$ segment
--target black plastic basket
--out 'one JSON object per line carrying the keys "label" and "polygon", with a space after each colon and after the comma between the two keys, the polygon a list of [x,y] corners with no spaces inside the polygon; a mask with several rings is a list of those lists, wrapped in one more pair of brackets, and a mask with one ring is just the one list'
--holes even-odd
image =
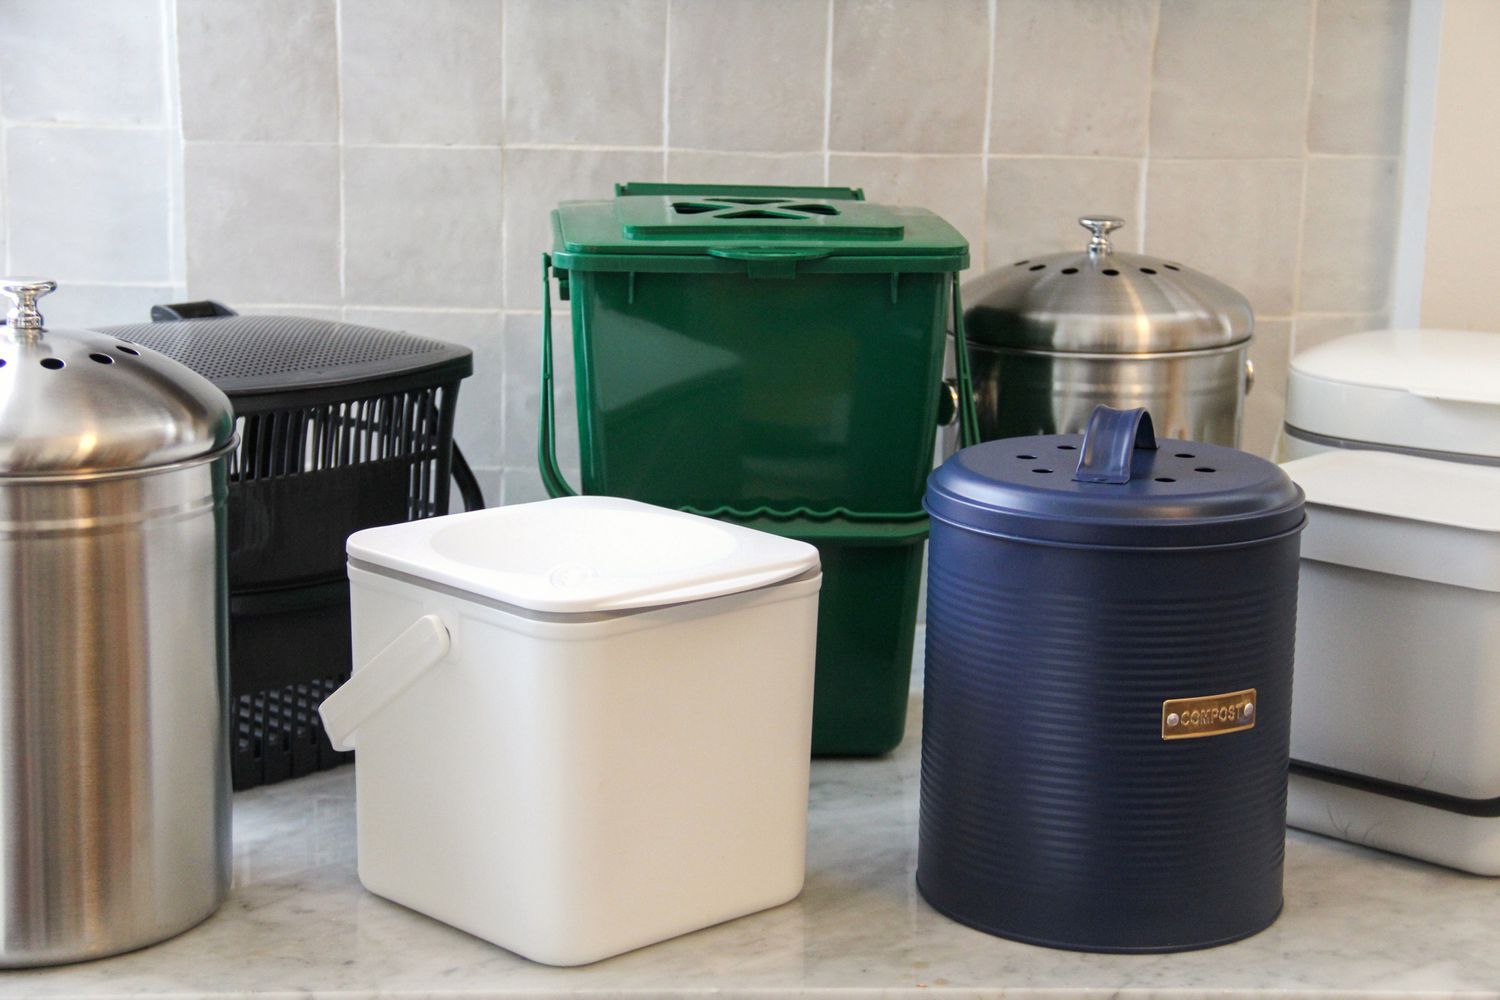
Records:
{"label": "black plastic basket", "polygon": [[458,483],[467,510],[484,506],[481,493],[452,438],[458,383],[473,372],[469,349],[400,332],[295,317],[239,316],[215,302],[155,307],[152,323],[107,328],[108,334],[161,351],[204,375],[231,397],[241,440],[229,463],[228,546],[233,785],[238,790],[322,770],[353,759],[329,746],[316,710],[318,703],[350,674],[351,658],[344,544],[351,533],[365,528],[442,514],[449,510],[451,478]]}

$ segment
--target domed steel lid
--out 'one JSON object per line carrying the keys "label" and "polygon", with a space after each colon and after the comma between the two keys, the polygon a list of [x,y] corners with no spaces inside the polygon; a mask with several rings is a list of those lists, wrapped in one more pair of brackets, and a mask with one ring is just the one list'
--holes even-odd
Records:
{"label": "domed steel lid", "polygon": [[1085,252],[1053,254],[1024,259],[982,275],[964,286],[966,336],[970,341],[1004,348],[1045,352],[1131,354],[1204,350],[1224,347],[1250,339],[1254,318],[1248,301],[1237,291],[1207,275],[1172,261],[1114,250],[1107,235],[1125,224],[1116,216],[1090,215],[1078,219],[1092,234]]}
{"label": "domed steel lid", "polygon": [[79,475],[135,470],[166,465],[212,453],[233,441],[235,421],[229,399],[206,379],[181,364],[154,351],[93,331],[47,330],[36,300],[58,287],[50,279],[0,278],[0,290],[12,303],[0,334],[0,476]]}
{"label": "domed steel lid", "polygon": [[960,450],[932,474],[923,505],[934,518],[989,534],[1074,545],[1124,547],[1166,547],[1232,544],[1267,538],[1300,529],[1304,522],[1303,493],[1278,465],[1236,449],[1185,440],[1157,439],[1146,409],[1121,410],[1096,406],[1085,434],[1045,435],[999,439]]}

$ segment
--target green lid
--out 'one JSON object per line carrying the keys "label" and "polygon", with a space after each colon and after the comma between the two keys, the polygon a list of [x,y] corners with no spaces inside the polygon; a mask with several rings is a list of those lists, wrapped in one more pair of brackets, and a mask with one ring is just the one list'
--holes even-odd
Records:
{"label": "green lid", "polygon": [[[563,202],[553,213],[555,267],[574,270],[751,272],[771,276],[791,276],[796,273],[954,271],[968,267],[968,243],[949,223],[925,209],[879,205],[846,197],[805,197],[806,189],[746,188],[673,186],[669,193],[625,194],[611,200]],[[639,184],[621,190],[639,190]]]}

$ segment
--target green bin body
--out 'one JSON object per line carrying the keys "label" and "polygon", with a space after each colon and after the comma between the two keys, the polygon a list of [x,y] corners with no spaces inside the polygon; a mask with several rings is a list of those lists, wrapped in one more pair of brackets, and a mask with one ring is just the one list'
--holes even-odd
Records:
{"label": "green bin body", "polygon": [[[814,713],[813,751],[822,754],[879,754],[902,739],[925,523],[921,508],[941,403],[945,318],[969,252],[962,236],[930,211],[870,204],[854,189],[622,184],[614,200],[565,202],[554,211],[551,264],[571,304],[583,493],[619,496],[737,521],[815,543],[823,555]],[[552,423],[549,289],[544,350],[541,462],[543,478],[553,496],[572,492],[556,468]]]}

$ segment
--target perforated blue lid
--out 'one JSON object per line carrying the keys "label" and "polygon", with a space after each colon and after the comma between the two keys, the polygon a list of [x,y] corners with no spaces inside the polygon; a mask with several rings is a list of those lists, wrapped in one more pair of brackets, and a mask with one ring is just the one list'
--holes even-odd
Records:
{"label": "perforated blue lid", "polygon": [[1047,435],[994,440],[959,451],[930,476],[924,506],[933,518],[989,534],[1067,544],[1133,547],[1168,547],[1228,544],[1270,537],[1300,528],[1304,520],[1302,492],[1276,464],[1233,448],[1180,440],[1155,440],[1149,416],[1143,409],[1125,411],[1098,407],[1085,434]]}

